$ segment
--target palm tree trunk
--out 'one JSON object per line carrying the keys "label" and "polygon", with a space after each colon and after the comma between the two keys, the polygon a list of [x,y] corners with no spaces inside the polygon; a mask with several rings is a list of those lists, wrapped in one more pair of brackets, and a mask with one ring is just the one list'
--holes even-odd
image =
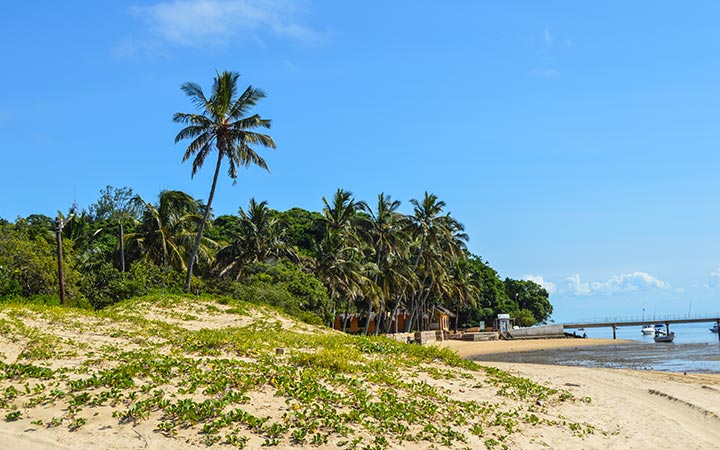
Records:
{"label": "palm tree trunk", "polygon": [[346,332],[347,327],[347,323],[349,319],[349,313],[350,309],[351,301],[350,297],[348,297],[347,303],[345,311],[345,315],[343,321],[343,327],[342,332]]}
{"label": "palm tree trunk", "polygon": [[[408,332],[412,329],[412,324],[415,318],[415,314],[417,313],[418,307],[416,303],[415,299],[413,299],[409,320],[405,327],[405,331]],[[413,266],[413,272],[417,273],[417,268],[419,264],[419,261],[424,250],[425,242],[425,236],[423,235],[421,242],[419,251],[415,259]],[[407,285],[403,291],[402,295],[405,296],[407,289]],[[419,326],[417,331],[420,331]]]}
{"label": "palm tree trunk", "polygon": [[400,304],[401,303],[399,298],[396,298],[396,302],[392,310],[392,312],[387,324],[386,325],[386,333],[391,333],[391,329],[394,322],[394,333],[398,333],[398,312]]}
{"label": "palm tree trunk", "polygon": [[415,321],[415,317],[417,310],[416,303],[413,298],[413,302],[411,304],[410,314],[408,319],[405,323],[405,332],[409,332],[412,330],[413,326],[413,322]]}
{"label": "palm tree trunk", "polygon": [[218,148],[218,159],[215,170],[211,189],[206,207],[205,213],[199,227],[197,235],[189,262],[188,263],[188,268],[186,280],[186,292],[190,292],[190,288],[193,268],[194,264],[199,248],[205,226],[210,214],[211,206],[213,200],[217,182],[222,160],[222,153]]}
{"label": "palm tree trunk", "polygon": [[458,331],[459,310],[460,306],[460,301],[459,299],[456,308],[455,327],[454,326],[456,334]]}
{"label": "palm tree trunk", "polygon": [[[430,289],[427,289],[424,294],[421,300],[420,314],[419,315],[422,319],[422,329],[419,331],[427,331],[429,328],[429,324],[432,320],[432,316],[428,314],[427,307],[427,300],[430,294]],[[427,324],[427,330],[425,327],[426,322]],[[426,317],[427,315],[427,322],[426,321]]]}
{"label": "palm tree trunk", "polygon": [[369,329],[370,321],[373,317],[373,310],[372,305],[369,305],[368,311],[368,315],[365,327],[364,333],[367,337]]}
{"label": "palm tree trunk", "polygon": [[330,328],[334,328],[334,325],[337,313],[337,300],[335,297],[334,290],[330,289],[329,291],[330,297],[331,298],[333,302],[331,319],[330,320],[331,323],[329,324]]}

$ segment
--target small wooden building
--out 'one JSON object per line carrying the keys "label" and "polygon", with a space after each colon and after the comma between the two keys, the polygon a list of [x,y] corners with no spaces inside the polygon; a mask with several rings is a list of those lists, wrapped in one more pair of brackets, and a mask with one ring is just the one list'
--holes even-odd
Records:
{"label": "small wooden building", "polygon": [[451,328],[451,318],[454,318],[456,315],[450,311],[441,306],[435,306],[433,311],[432,320],[429,324],[429,330],[436,330],[449,331]]}
{"label": "small wooden building", "polygon": [[[451,328],[451,319],[455,317],[454,313],[440,306],[435,306],[430,315],[424,315],[424,328],[427,330],[434,330],[449,331]],[[364,332],[367,323],[368,317],[367,313],[353,313],[347,315],[347,320],[345,314],[337,314],[333,324],[334,329],[342,331],[344,322],[346,326],[345,331],[352,334]],[[385,320],[380,320],[381,332],[385,332],[387,320],[391,321],[389,329],[390,333],[401,332],[405,332],[405,328],[411,315],[405,310],[400,310],[396,312],[395,316],[391,318],[389,311]],[[373,315],[368,326],[368,333],[374,333],[376,329],[377,315]]]}

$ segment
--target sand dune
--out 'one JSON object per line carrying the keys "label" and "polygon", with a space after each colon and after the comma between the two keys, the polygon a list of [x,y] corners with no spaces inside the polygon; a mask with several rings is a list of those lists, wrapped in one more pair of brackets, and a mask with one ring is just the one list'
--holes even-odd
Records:
{"label": "sand dune", "polygon": [[[211,345],[218,342],[213,330],[237,329],[265,322],[269,330],[292,329],[297,342],[305,342],[303,337],[333,332],[292,322],[267,310],[248,308],[242,315],[227,305],[175,298],[170,309],[163,299],[134,302],[106,317],[61,310],[35,311],[18,307],[0,310],[0,360],[5,363],[28,362],[68,371],[68,378],[21,380],[7,370],[0,388],[6,400],[4,421],[0,417],[0,449],[122,449],[182,450],[196,448],[236,448],[221,442],[204,443],[202,427],[176,427],[171,434],[158,429],[169,409],[153,408],[141,420],[122,420],[112,414],[137,404],[127,394],[116,402],[104,400],[92,406],[83,399],[82,426],[72,427],[71,401],[84,392],[97,396],[103,389],[87,388],[68,393],[70,381],[114,366],[124,350],[148,352],[160,362],[179,347],[198,364],[186,366],[193,373],[216,377],[224,366],[212,367],[219,357],[239,358],[228,352],[206,359],[192,343],[201,338]],[[412,392],[438,392],[443,397],[429,397],[452,407],[433,420],[456,416],[464,418],[455,425],[467,435],[466,448],[551,449],[712,449],[720,442],[720,375],[683,374],[506,363],[485,363],[559,392],[547,397],[501,395],[502,386],[484,370],[449,368],[435,358],[398,374],[427,389]],[[453,341],[441,343],[467,358],[484,353],[517,352],[563,347],[616,344],[622,342],[597,339],[555,339],[528,341],[467,342]],[[288,393],[280,394],[273,383],[259,382],[239,407],[279,422],[293,415],[296,403]],[[372,447],[374,435],[359,428],[357,435],[366,439],[359,448],[462,448],[457,441],[447,445],[421,439]],[[184,397],[205,400],[209,393],[180,394],[178,385],[185,376],[174,372],[163,383],[149,387],[165,389],[165,399],[174,404]],[[243,430],[248,437],[244,448],[264,448],[264,434]],[[351,447],[335,434],[327,442],[313,446],[319,450]],[[486,414],[481,433],[469,433],[470,422],[478,419],[477,414]],[[146,400],[151,398],[139,388],[150,379],[143,375],[130,391]],[[367,396],[384,387],[381,381],[372,386],[364,379],[355,386],[367,388]],[[297,355],[314,351],[288,341],[281,341]],[[299,448],[304,445],[285,437],[274,448]],[[474,403],[479,409],[470,417],[461,415],[458,409]],[[527,380],[513,380],[504,385],[520,390]],[[62,400],[52,400],[54,388],[67,391]],[[33,389],[48,397],[33,403]],[[572,394],[569,400],[558,399],[564,390]],[[252,352],[240,358],[252,365]],[[335,386],[338,395],[343,395],[343,387]],[[251,345],[256,350],[264,343],[256,342]],[[432,409],[439,404],[427,401]],[[287,364],[285,357],[276,364]],[[266,350],[274,352],[275,343]]]}

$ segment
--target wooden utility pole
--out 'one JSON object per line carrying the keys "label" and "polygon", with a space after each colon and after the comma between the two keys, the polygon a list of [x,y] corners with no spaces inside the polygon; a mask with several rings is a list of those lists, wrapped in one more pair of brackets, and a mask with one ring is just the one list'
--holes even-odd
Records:
{"label": "wooden utility pole", "polygon": [[61,304],[65,306],[65,297],[64,274],[63,260],[62,245],[62,231],[64,226],[63,219],[58,216],[55,223],[56,227],[57,254],[58,260],[58,268],[59,290]]}
{"label": "wooden utility pole", "polygon": [[124,273],[125,271],[125,258],[124,251],[125,253],[124,246],[124,232],[123,225],[121,220],[119,220],[120,240],[121,265],[121,272]]}

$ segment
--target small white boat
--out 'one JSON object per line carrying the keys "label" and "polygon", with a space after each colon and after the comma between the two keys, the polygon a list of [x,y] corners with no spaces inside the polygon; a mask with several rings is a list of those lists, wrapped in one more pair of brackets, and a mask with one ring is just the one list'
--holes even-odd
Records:
{"label": "small white boat", "polygon": [[718,333],[719,331],[718,323],[716,322],[711,329],[710,327],[709,330],[714,333]]}
{"label": "small white boat", "polygon": [[654,335],[655,333],[655,329],[652,325],[646,324],[647,325],[643,325],[641,330],[643,335]]}
{"label": "small white boat", "polygon": [[666,328],[664,324],[655,324],[654,326],[654,330],[653,334],[656,336],[660,335],[662,336],[667,335],[667,333]]}
{"label": "small white boat", "polygon": [[660,333],[656,333],[654,337],[654,341],[656,342],[667,343],[672,343],[674,339],[675,335],[674,331],[669,333],[661,334]]}

